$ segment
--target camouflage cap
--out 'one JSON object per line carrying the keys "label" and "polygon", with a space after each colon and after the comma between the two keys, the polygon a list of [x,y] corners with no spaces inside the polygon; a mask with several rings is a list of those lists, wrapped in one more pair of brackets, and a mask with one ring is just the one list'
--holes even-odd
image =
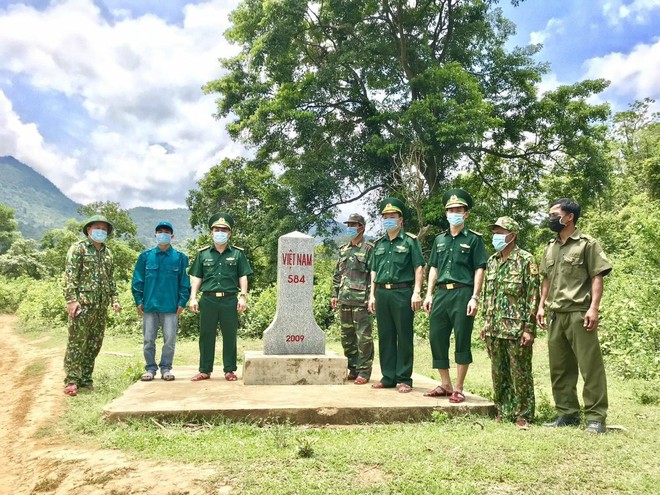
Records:
{"label": "camouflage cap", "polygon": [[347,220],[343,222],[344,224],[353,223],[357,223],[363,226],[367,225],[363,216],[357,213],[353,213],[349,215],[348,220]]}
{"label": "camouflage cap", "polygon": [[489,226],[491,229],[497,226],[502,228],[510,232],[514,233],[518,233],[520,230],[520,225],[512,218],[508,216],[502,216],[497,219],[497,221]]}
{"label": "camouflage cap", "polygon": [[406,208],[403,202],[397,198],[392,197],[388,197],[383,200],[379,203],[379,210],[381,214],[390,213],[398,213],[402,216],[405,216],[405,212]]}
{"label": "camouflage cap", "polygon": [[462,206],[467,208],[468,210],[472,208],[473,203],[473,199],[471,195],[466,191],[462,189],[458,188],[454,188],[447,191],[443,194],[442,202],[445,206],[445,208],[458,207]]}
{"label": "camouflage cap", "polygon": [[108,219],[105,215],[99,214],[95,214],[86,219],[83,225],[82,229],[83,235],[88,236],[87,229],[92,223],[99,222],[105,222],[108,226],[108,236],[112,233],[114,227],[112,223]]}
{"label": "camouflage cap", "polygon": [[232,216],[228,213],[224,212],[220,212],[213,215],[210,219],[208,225],[210,230],[215,226],[222,226],[227,227],[231,230],[233,230],[234,220]]}
{"label": "camouflage cap", "polygon": [[169,229],[172,234],[174,233],[174,230],[172,224],[168,221],[160,221],[155,228],[155,232],[156,231],[160,228],[164,228],[162,227]]}

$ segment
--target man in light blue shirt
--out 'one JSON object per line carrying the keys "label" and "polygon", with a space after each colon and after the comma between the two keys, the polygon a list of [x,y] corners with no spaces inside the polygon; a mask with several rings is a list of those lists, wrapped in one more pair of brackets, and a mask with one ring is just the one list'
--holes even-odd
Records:
{"label": "man in light blue shirt", "polygon": [[[178,317],[184,309],[189,298],[191,288],[187,271],[188,259],[185,254],[172,248],[171,241],[174,236],[172,223],[162,220],[155,228],[155,236],[157,244],[154,248],[143,251],[139,256],[134,269],[132,281],[132,292],[138,313],[143,319],[143,325],[145,372],[141,377],[141,381],[152,381],[160,367],[162,380],[173,381],[176,377],[171,373],[178,327]],[[163,343],[160,364],[156,365],[155,354],[156,348],[155,343],[159,327],[162,327]]]}

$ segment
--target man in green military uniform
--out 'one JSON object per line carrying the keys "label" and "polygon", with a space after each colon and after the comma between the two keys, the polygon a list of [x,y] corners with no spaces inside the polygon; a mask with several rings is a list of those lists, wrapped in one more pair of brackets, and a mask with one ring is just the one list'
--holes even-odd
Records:
{"label": "man in green military uniform", "polygon": [[513,219],[505,215],[490,226],[493,232],[493,247],[497,252],[489,258],[486,269],[483,296],[485,315],[485,324],[481,334],[490,357],[495,402],[498,420],[514,421],[520,428],[526,428],[534,418],[535,402],[532,369],[532,349],[536,328],[536,310],[539,299],[539,285],[538,266],[532,254],[519,248],[516,241],[521,226]]}
{"label": "man in green military uniform", "polygon": [[108,305],[112,305],[113,311],[118,312],[120,308],[114,276],[114,264],[112,254],[105,244],[108,235],[112,233],[113,224],[104,215],[93,215],[85,221],[82,231],[86,238],[73,244],[68,251],[65,265],[64,280],[64,293],[68,316],[68,342],[64,361],[65,377],[65,395],[76,396],[80,388],[93,390],[92,375],[96,359],[101,349],[106,325]]}
{"label": "man in green military uniform", "polygon": [[[429,397],[449,396],[449,402],[458,403],[465,401],[463,388],[469,365],[472,361],[471,344],[471,335],[478,306],[484,272],[488,257],[481,234],[468,229],[464,224],[474,201],[469,193],[461,189],[452,189],[445,192],[442,200],[450,228],[435,238],[430,255],[427,293],[424,303],[424,309],[429,314],[430,328],[430,342],[433,360],[433,367],[438,369],[442,381],[441,385],[424,394]],[[455,345],[455,360],[457,364],[457,378],[453,388],[449,373],[449,357],[448,352],[452,328],[454,329]]]}
{"label": "man in green military uniform", "polygon": [[331,304],[333,310],[339,308],[342,332],[341,341],[345,356],[348,358],[348,379],[359,385],[368,383],[371,375],[374,353],[374,348],[372,334],[372,315],[367,311],[371,274],[369,268],[373,245],[364,239],[365,220],[362,215],[353,212],[345,223],[350,241],[339,249],[339,258],[333,274],[333,282]]}
{"label": "man in green military uniform", "polygon": [[[215,355],[216,332],[219,325],[223,341],[223,370],[226,381],[236,381],[238,313],[245,311],[247,304],[248,276],[253,273],[243,249],[233,245],[229,242],[235,222],[229,213],[217,213],[211,217],[208,224],[213,241],[212,245],[200,249],[189,271],[191,279],[191,291],[189,307],[194,312],[200,312],[200,361],[199,372],[191,380],[198,381],[209,379],[213,370]],[[197,296],[200,289],[202,295],[198,304]]]}
{"label": "man in green military uniform", "polygon": [[584,381],[583,396],[587,424],[586,431],[592,433],[605,433],[608,402],[606,376],[597,331],[599,317],[598,313],[603,291],[603,279],[612,268],[598,241],[582,233],[575,226],[581,214],[581,207],[571,199],[564,198],[553,202],[550,207],[548,227],[558,234],[546,246],[540,266],[542,279],[541,296],[537,314],[537,323],[545,329],[546,323],[546,310],[549,314],[548,339],[550,370],[554,400],[559,417],[554,421],[543,426],[558,427],[578,425],[580,408],[577,393],[578,369]]}
{"label": "man in green military uniform", "polygon": [[370,267],[371,273],[371,284],[368,311],[375,312],[378,326],[380,364],[382,375],[381,381],[371,386],[377,389],[397,387],[400,393],[409,393],[412,389],[413,349],[413,332],[414,312],[421,308],[422,301],[420,296],[423,279],[423,268],[425,264],[419,241],[415,235],[405,232],[403,228],[405,205],[397,198],[386,198],[379,205],[386,234],[375,241]]}

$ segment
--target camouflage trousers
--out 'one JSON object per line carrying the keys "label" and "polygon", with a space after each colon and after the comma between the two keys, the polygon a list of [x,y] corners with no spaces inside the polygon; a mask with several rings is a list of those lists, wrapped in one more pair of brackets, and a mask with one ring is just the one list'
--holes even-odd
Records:
{"label": "camouflage trousers", "polygon": [[81,314],[74,318],[68,318],[68,340],[64,363],[64,368],[66,375],[65,384],[73,383],[79,387],[87,387],[93,384],[92,376],[96,358],[100,351],[103,341],[107,318],[107,304],[102,307],[86,307]]}
{"label": "camouflage trousers", "polygon": [[344,350],[344,354],[348,359],[348,366],[349,372],[365,378],[370,379],[373,364],[374,354],[374,349],[372,333],[372,325],[373,317],[367,310],[366,306],[356,306],[340,305],[341,337],[341,343]]}
{"label": "camouflage trousers", "polygon": [[519,418],[523,418],[530,422],[534,419],[535,407],[535,400],[532,370],[532,347],[521,347],[518,340],[512,340],[486,336],[486,347],[490,358],[494,393],[494,401],[498,413],[503,419],[513,421]]}

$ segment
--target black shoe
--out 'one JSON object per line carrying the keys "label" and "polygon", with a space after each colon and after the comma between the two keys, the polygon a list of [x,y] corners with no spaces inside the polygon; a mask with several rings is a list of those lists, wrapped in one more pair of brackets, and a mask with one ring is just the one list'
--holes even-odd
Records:
{"label": "black shoe", "polygon": [[606,432],[606,427],[604,422],[597,421],[593,420],[595,421],[588,421],[585,430],[587,433],[601,434]]}
{"label": "black shoe", "polygon": [[580,423],[580,419],[576,417],[564,416],[559,416],[555,421],[548,423],[543,424],[544,427],[557,427],[574,426],[578,426]]}

